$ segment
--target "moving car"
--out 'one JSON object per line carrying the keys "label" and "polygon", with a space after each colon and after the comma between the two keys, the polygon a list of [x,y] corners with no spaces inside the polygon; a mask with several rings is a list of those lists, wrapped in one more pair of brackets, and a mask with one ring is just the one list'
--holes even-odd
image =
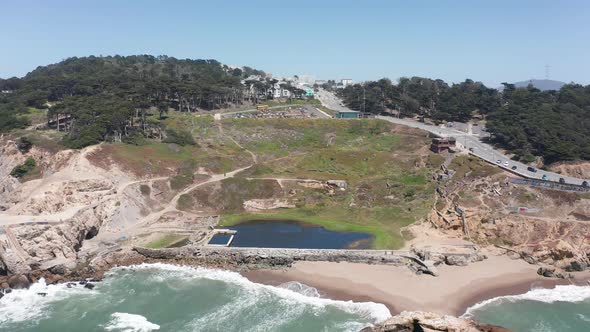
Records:
{"label": "moving car", "polygon": [[582,184],[583,187],[589,187],[590,186],[588,182],[589,181],[583,181]]}
{"label": "moving car", "polygon": [[545,173],[542,177],[542,180],[547,180],[547,176]]}
{"label": "moving car", "polygon": [[531,166],[527,167],[527,170],[531,172],[538,172],[536,171],[538,170],[533,167],[529,167]]}
{"label": "moving car", "polygon": [[497,160],[496,162],[497,164],[501,164],[501,160]]}
{"label": "moving car", "polygon": [[509,164],[506,160],[503,165],[506,167],[510,166],[509,165]]}
{"label": "moving car", "polygon": [[517,168],[516,164],[515,166],[514,164],[511,168],[512,170],[516,170]]}
{"label": "moving car", "polygon": [[559,183],[564,184],[566,183],[564,178],[559,178]]}

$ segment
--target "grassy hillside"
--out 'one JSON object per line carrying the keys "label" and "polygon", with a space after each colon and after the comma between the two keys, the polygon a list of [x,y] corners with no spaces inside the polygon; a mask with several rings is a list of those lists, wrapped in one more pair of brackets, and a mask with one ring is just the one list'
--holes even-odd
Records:
{"label": "grassy hillside", "polygon": [[[250,219],[294,219],[321,225],[334,230],[367,232],[375,236],[374,248],[399,248],[404,244],[400,229],[426,216],[431,207],[434,188],[430,172],[443,161],[439,158],[430,158],[425,133],[395,126],[378,120],[366,120],[352,121],[284,119],[223,119],[224,131],[245,148],[256,154],[260,163],[238,175],[240,179],[232,179],[201,187],[180,199],[178,208],[189,211],[205,210],[222,214],[222,225],[230,225]],[[267,198],[286,199],[295,203],[296,208],[271,210],[254,214],[244,210],[243,202],[255,198]],[[295,181],[282,181],[282,187],[272,180],[255,178],[313,179],[318,180],[345,180],[348,184],[347,190],[302,187]]]}

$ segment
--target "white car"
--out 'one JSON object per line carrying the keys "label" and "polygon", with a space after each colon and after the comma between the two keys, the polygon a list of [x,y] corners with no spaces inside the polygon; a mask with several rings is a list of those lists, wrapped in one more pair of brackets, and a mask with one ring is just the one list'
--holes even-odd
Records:
{"label": "white car", "polygon": [[501,164],[501,160],[497,160],[496,163],[500,165]]}
{"label": "white car", "polygon": [[506,163],[505,161],[503,165],[506,167],[510,166],[509,165],[509,164],[506,160]]}

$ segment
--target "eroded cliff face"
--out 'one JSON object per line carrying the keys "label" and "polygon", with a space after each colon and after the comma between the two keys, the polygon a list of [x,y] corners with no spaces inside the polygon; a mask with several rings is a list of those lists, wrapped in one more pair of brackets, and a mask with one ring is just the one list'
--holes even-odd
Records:
{"label": "eroded cliff face", "polygon": [[[0,162],[0,206],[4,207],[0,215],[0,273],[26,273],[32,269],[47,268],[57,265],[73,266],[80,257],[80,251],[83,241],[95,237],[107,221],[119,221],[123,224],[137,221],[152,210],[158,208],[153,199],[141,193],[135,178],[114,168],[107,171],[92,164],[86,156],[97,147],[90,147],[79,151],[65,150],[54,153],[34,148],[24,154],[18,150],[14,142],[4,141],[1,149]],[[16,165],[22,164],[27,157],[33,157],[36,161],[40,178],[21,182],[9,174]]]}
{"label": "eroded cliff face", "polygon": [[0,142],[1,145],[0,150],[0,210],[5,210],[9,208],[9,201],[11,193],[21,185],[17,178],[10,176],[11,171],[18,165],[23,163],[26,158],[17,148],[16,144],[12,141],[8,141],[4,142]]}
{"label": "eroded cliff face", "polygon": [[436,227],[457,237],[465,237],[483,245],[492,245],[514,250],[506,252],[512,255],[519,256],[531,263],[554,266],[569,271],[578,271],[587,269],[590,264],[590,193],[580,193],[535,187],[512,183],[510,174],[504,173],[486,174],[474,166],[471,171],[463,174],[453,175],[449,180],[440,182],[436,203],[430,216],[430,220]]}

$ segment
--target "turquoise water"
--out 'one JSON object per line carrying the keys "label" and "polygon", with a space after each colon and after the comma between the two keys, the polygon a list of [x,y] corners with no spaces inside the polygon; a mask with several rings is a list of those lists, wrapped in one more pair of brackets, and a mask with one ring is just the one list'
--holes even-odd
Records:
{"label": "turquoise water", "polygon": [[506,296],[488,300],[474,306],[467,311],[466,316],[471,316],[480,321],[505,327],[517,332],[583,332],[590,331],[590,286],[580,286],[569,285],[565,286],[558,286],[554,289],[535,289],[521,295]]}
{"label": "turquoise water", "polygon": [[16,290],[0,299],[0,331],[18,332],[23,331],[48,332],[64,331],[113,331],[117,332],[184,331],[358,331],[365,326],[384,320],[390,315],[388,309],[383,304],[343,302],[320,298],[316,289],[294,282],[275,287],[253,283],[235,272],[200,268],[182,267],[164,264],[143,264],[135,267],[114,269],[92,291],[79,286],[69,288],[65,285],[46,285],[42,282],[37,283],[27,290]]}

